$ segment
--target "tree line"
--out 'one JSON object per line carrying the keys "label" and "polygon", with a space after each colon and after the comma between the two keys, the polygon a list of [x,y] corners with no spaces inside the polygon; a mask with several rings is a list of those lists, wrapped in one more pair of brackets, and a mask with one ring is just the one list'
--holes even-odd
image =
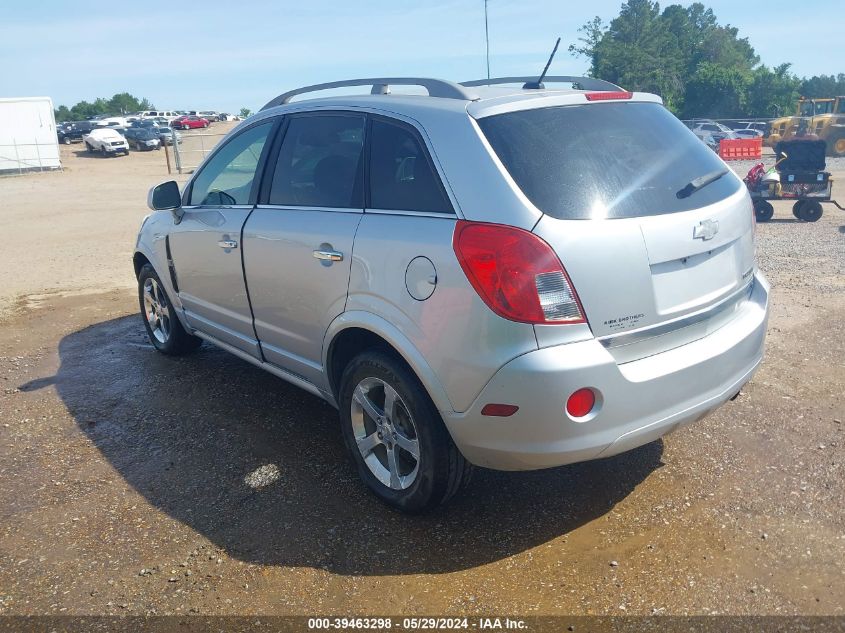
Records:
{"label": "tree line", "polygon": [[741,37],[737,28],[719,24],[712,10],[697,2],[687,7],[672,4],[661,11],[659,3],[648,0],[626,0],[619,15],[607,24],[598,16],[580,28],[581,38],[568,48],[573,55],[585,57],[590,61],[589,74],[618,84],[630,90],[650,92],[660,95],[669,109],[681,118],[764,118],[793,114],[798,96],[831,97],[845,94],[845,73],[800,78],[790,72],[791,64],[785,63],[772,67],[763,64],[746,37]]}
{"label": "tree line", "polygon": [[[158,109],[148,99],[144,98],[139,99],[129,93],[117,93],[109,99],[97,98],[93,102],[81,101],[70,108],[61,104],[55,111],[56,122],[82,121],[99,116],[118,116],[141,111]],[[239,113],[242,118],[250,116],[251,110],[247,108],[241,108]]]}
{"label": "tree line", "polygon": [[118,115],[145,110],[155,109],[154,105],[145,98],[139,99],[127,92],[115,94],[111,99],[97,98],[93,102],[81,101],[70,108],[61,104],[55,111],[56,122],[75,121],[83,121],[96,116],[109,115]]}

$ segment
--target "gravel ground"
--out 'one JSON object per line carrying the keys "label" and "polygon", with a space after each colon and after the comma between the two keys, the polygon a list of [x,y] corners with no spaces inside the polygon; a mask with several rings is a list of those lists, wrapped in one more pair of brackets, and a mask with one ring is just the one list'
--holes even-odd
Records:
{"label": "gravel ground", "polygon": [[[638,450],[609,459],[534,473],[478,472],[466,494],[430,516],[407,517],[385,508],[364,491],[344,454],[335,412],[322,402],[208,345],[191,357],[170,360],[154,353],[144,338],[135,298],[123,282],[131,244],[97,246],[109,224],[93,235],[78,234],[79,265],[98,257],[98,293],[87,279],[75,287],[65,279],[58,293],[42,282],[60,268],[48,248],[61,240],[50,232],[41,248],[32,236],[29,259],[15,270],[31,276],[0,326],[0,614],[527,614],[843,614],[845,557],[845,435],[845,339],[841,336],[845,302],[845,213],[830,206],[814,225],[795,221],[787,203],[777,203],[774,221],[757,226],[758,257],[773,286],[767,356],[760,371],[739,397],[704,420]],[[48,201],[60,175],[0,181],[0,192],[9,208],[32,199]],[[80,223],[75,202],[64,219],[32,204],[33,222]],[[143,215],[140,201],[133,211],[116,210],[110,240]],[[136,175],[109,171],[110,178],[164,179],[153,163],[137,162]],[[87,204],[103,209],[109,196],[92,188]],[[70,155],[67,177],[83,171]]]}

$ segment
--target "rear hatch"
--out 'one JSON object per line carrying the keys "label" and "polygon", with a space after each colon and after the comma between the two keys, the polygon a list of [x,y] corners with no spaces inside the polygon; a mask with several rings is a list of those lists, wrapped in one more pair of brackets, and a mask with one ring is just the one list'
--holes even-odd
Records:
{"label": "rear hatch", "polygon": [[501,161],[528,199],[544,214],[533,230],[555,249],[579,296],[591,328],[621,362],[657,353],[702,337],[726,321],[748,291],[754,268],[753,222],[750,201],[743,184],[716,155],[659,103],[625,100],[519,110],[482,118],[477,122]]}

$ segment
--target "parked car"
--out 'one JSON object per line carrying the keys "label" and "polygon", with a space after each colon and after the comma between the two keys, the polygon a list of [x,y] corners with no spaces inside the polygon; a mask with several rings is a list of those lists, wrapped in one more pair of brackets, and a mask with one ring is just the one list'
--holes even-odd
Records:
{"label": "parked car", "polygon": [[210,122],[218,122],[220,119],[220,115],[215,111],[199,111],[196,116],[204,118]]}
{"label": "parked car", "polygon": [[92,153],[98,150],[103,156],[121,154],[129,155],[129,147],[125,138],[115,130],[107,127],[100,127],[94,129],[88,134],[82,137],[88,151]]}
{"label": "parked car", "polygon": [[163,145],[173,145],[175,141],[177,143],[182,143],[182,135],[171,127],[161,126],[157,130],[160,140]]}
{"label": "parked car", "polygon": [[72,140],[81,140],[81,135],[77,138],[73,139],[70,135],[71,130],[72,132],[72,126],[68,123],[56,122],[56,129],[57,139],[59,143],[64,144],[71,144]]}
{"label": "parked car", "polygon": [[207,128],[209,125],[209,121],[204,118],[192,115],[184,115],[175,119],[171,122],[171,126],[175,129],[184,129]]}
{"label": "parked car", "polygon": [[361,478],[379,498],[405,511],[422,512],[448,499],[467,481],[473,465],[505,470],[537,469],[611,456],[650,442],[704,416],[738,394],[762,361],[767,322],[769,285],[755,263],[753,209],[745,184],[676,119],[655,95],[626,92],[600,79],[580,78],[581,90],[499,86],[513,77],[456,84],[441,80],[408,78],[401,83],[424,85],[430,97],[399,98],[382,93],[391,79],[352,80],[338,85],[364,87],[361,95],[287,101],[323,85],[282,94],[226,136],[196,170],[181,193],[173,180],[152,188],[134,254],[141,313],[151,345],[164,354],[186,354],[207,340],[331,403],[339,409],[342,436]]}
{"label": "parked car", "polygon": [[241,116],[227,113],[219,113],[219,121],[236,121],[241,120]]}
{"label": "parked car", "polygon": [[767,132],[768,122],[741,122],[739,127],[733,129],[734,133],[740,138],[763,138]]}
{"label": "parked car", "polygon": [[95,127],[88,121],[83,121],[79,122],[64,122],[57,125],[57,135],[59,143],[70,144],[75,141],[82,141],[83,137],[89,133]]}
{"label": "parked car", "polygon": [[95,126],[106,127],[118,127],[125,128],[129,127],[129,123],[125,117],[119,117],[107,117],[95,119],[91,121]]}
{"label": "parked car", "polygon": [[160,140],[157,127],[137,127],[126,130],[126,139],[129,146],[139,151],[156,150],[161,149],[161,140]]}
{"label": "parked car", "polygon": [[138,112],[137,116],[142,119],[150,119],[163,118],[170,121],[180,115],[173,111],[153,110]]}
{"label": "parked car", "polygon": [[132,128],[143,128],[147,129],[151,128],[155,128],[159,126],[159,124],[156,120],[150,119],[140,119],[133,122],[130,126]]}
{"label": "parked car", "polygon": [[732,130],[723,124],[713,121],[700,121],[694,123],[691,129],[694,134],[707,144],[708,139],[713,142],[718,146],[719,142],[723,139],[736,139],[740,137]]}

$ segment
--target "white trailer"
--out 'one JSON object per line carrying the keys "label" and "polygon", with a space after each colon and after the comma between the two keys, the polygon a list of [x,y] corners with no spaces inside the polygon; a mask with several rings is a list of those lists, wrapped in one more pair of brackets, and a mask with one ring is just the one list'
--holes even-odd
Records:
{"label": "white trailer", "polygon": [[52,100],[48,97],[26,97],[22,98],[0,98],[0,174],[19,173],[61,169],[61,165]]}

